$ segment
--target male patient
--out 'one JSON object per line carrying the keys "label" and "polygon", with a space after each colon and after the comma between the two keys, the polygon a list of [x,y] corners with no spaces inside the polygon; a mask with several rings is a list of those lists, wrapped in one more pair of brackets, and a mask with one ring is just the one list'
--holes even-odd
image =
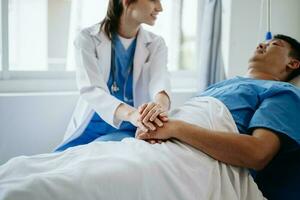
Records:
{"label": "male patient", "polygon": [[300,193],[300,102],[300,89],[286,82],[300,74],[300,44],[293,38],[283,35],[276,35],[273,39],[265,43],[261,43],[256,49],[254,55],[250,58],[248,66],[248,72],[246,77],[238,77],[215,84],[211,86],[199,96],[209,96],[217,99],[224,103],[230,112],[235,122],[238,129],[241,134],[231,133],[227,134],[217,131],[210,130],[178,120],[171,120],[162,127],[153,132],[147,133],[140,132],[136,137],[146,140],[175,138],[183,142],[187,143],[204,152],[219,161],[232,165],[249,168],[254,179],[265,196],[269,199],[300,199]]}

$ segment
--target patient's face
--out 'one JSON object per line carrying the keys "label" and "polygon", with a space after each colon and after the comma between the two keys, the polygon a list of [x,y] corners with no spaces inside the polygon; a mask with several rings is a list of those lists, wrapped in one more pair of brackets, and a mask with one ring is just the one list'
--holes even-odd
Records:
{"label": "patient's face", "polygon": [[291,58],[289,55],[291,48],[290,44],[280,39],[274,39],[267,42],[261,43],[258,45],[254,54],[250,59],[249,62],[249,67],[255,68],[259,68],[269,72],[279,73],[283,73],[286,69],[287,64],[290,62]]}

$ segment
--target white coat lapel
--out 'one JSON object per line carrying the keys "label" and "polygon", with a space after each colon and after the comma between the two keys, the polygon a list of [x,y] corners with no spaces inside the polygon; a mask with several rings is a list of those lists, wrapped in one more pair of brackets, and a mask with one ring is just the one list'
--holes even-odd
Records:
{"label": "white coat lapel", "polygon": [[[97,56],[98,54],[99,66],[104,76],[106,83],[108,80],[111,66],[111,42],[102,30],[99,34],[99,29],[100,25],[98,26],[94,26],[94,28],[91,32],[91,34],[95,37]],[[134,90],[135,92],[135,87],[140,75],[143,65],[148,61],[150,54],[150,50],[146,47],[151,43],[151,39],[147,32],[141,27],[138,34],[134,60],[133,80]]]}
{"label": "white coat lapel", "polygon": [[95,29],[91,31],[91,35],[93,35],[95,39],[96,51],[100,68],[103,74],[105,82],[107,82],[109,78],[111,61],[111,42],[102,30],[99,34],[99,31],[100,25],[93,28]]}
{"label": "white coat lapel", "polygon": [[[134,61],[133,80],[133,84],[134,86],[138,85],[136,84],[139,78],[143,66],[148,59],[150,55],[150,52],[148,48],[147,48],[151,41],[150,38],[145,30],[141,27],[138,34],[137,38],[137,42],[135,52]],[[135,92],[135,87],[134,90]]]}

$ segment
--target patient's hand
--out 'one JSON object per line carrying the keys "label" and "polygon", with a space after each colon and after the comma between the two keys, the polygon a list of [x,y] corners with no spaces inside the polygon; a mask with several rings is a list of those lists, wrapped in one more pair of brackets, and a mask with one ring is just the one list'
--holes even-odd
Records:
{"label": "patient's hand", "polygon": [[[156,144],[157,143],[162,144],[160,143],[164,142],[164,140],[156,139],[149,139],[145,140],[145,141],[151,144]],[[145,133],[145,132],[138,128],[137,128],[135,136],[135,138],[138,138],[139,135],[143,133]]]}
{"label": "patient's hand", "polygon": [[178,128],[182,122],[183,121],[175,120],[170,120],[166,123],[165,123],[163,127],[156,128],[158,129],[154,131],[146,132],[141,131],[135,136],[139,139],[146,140],[150,140],[154,139],[159,140],[166,140],[171,138],[174,137],[175,132]]}

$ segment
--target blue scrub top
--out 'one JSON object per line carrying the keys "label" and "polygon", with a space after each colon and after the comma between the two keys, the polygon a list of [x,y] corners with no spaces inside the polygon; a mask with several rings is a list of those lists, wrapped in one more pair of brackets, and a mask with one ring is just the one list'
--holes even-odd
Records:
{"label": "blue scrub top", "polygon": [[[136,39],[134,39],[130,46],[129,46],[127,50],[124,47],[118,36],[114,35],[112,41],[114,44],[115,57],[114,59],[116,74],[115,80],[119,89],[119,91],[113,93],[110,91],[112,95],[129,105],[133,106],[133,69],[131,70],[128,68],[132,67],[136,45]],[[79,137],[56,149],[56,151],[62,151],[70,147],[89,143],[95,140],[106,141],[119,141],[126,137],[134,137],[135,135],[136,127],[128,122],[122,122],[119,129],[113,127],[107,123],[95,112],[91,120],[84,131]],[[113,83],[113,71],[111,70],[109,78],[107,85],[110,90]]]}
{"label": "blue scrub top", "polygon": [[284,82],[264,80],[258,80],[250,78],[238,77],[220,82],[211,86],[199,96],[209,96],[217,98],[225,104],[231,113],[236,124],[239,130],[242,134],[247,134],[251,135],[254,128],[265,128],[271,130],[279,136],[281,143],[281,148],[279,152],[271,162],[262,171],[255,171],[251,170],[251,173],[258,186],[266,198],[273,200],[286,199],[292,200],[300,198],[300,108],[300,89],[288,83]]}

